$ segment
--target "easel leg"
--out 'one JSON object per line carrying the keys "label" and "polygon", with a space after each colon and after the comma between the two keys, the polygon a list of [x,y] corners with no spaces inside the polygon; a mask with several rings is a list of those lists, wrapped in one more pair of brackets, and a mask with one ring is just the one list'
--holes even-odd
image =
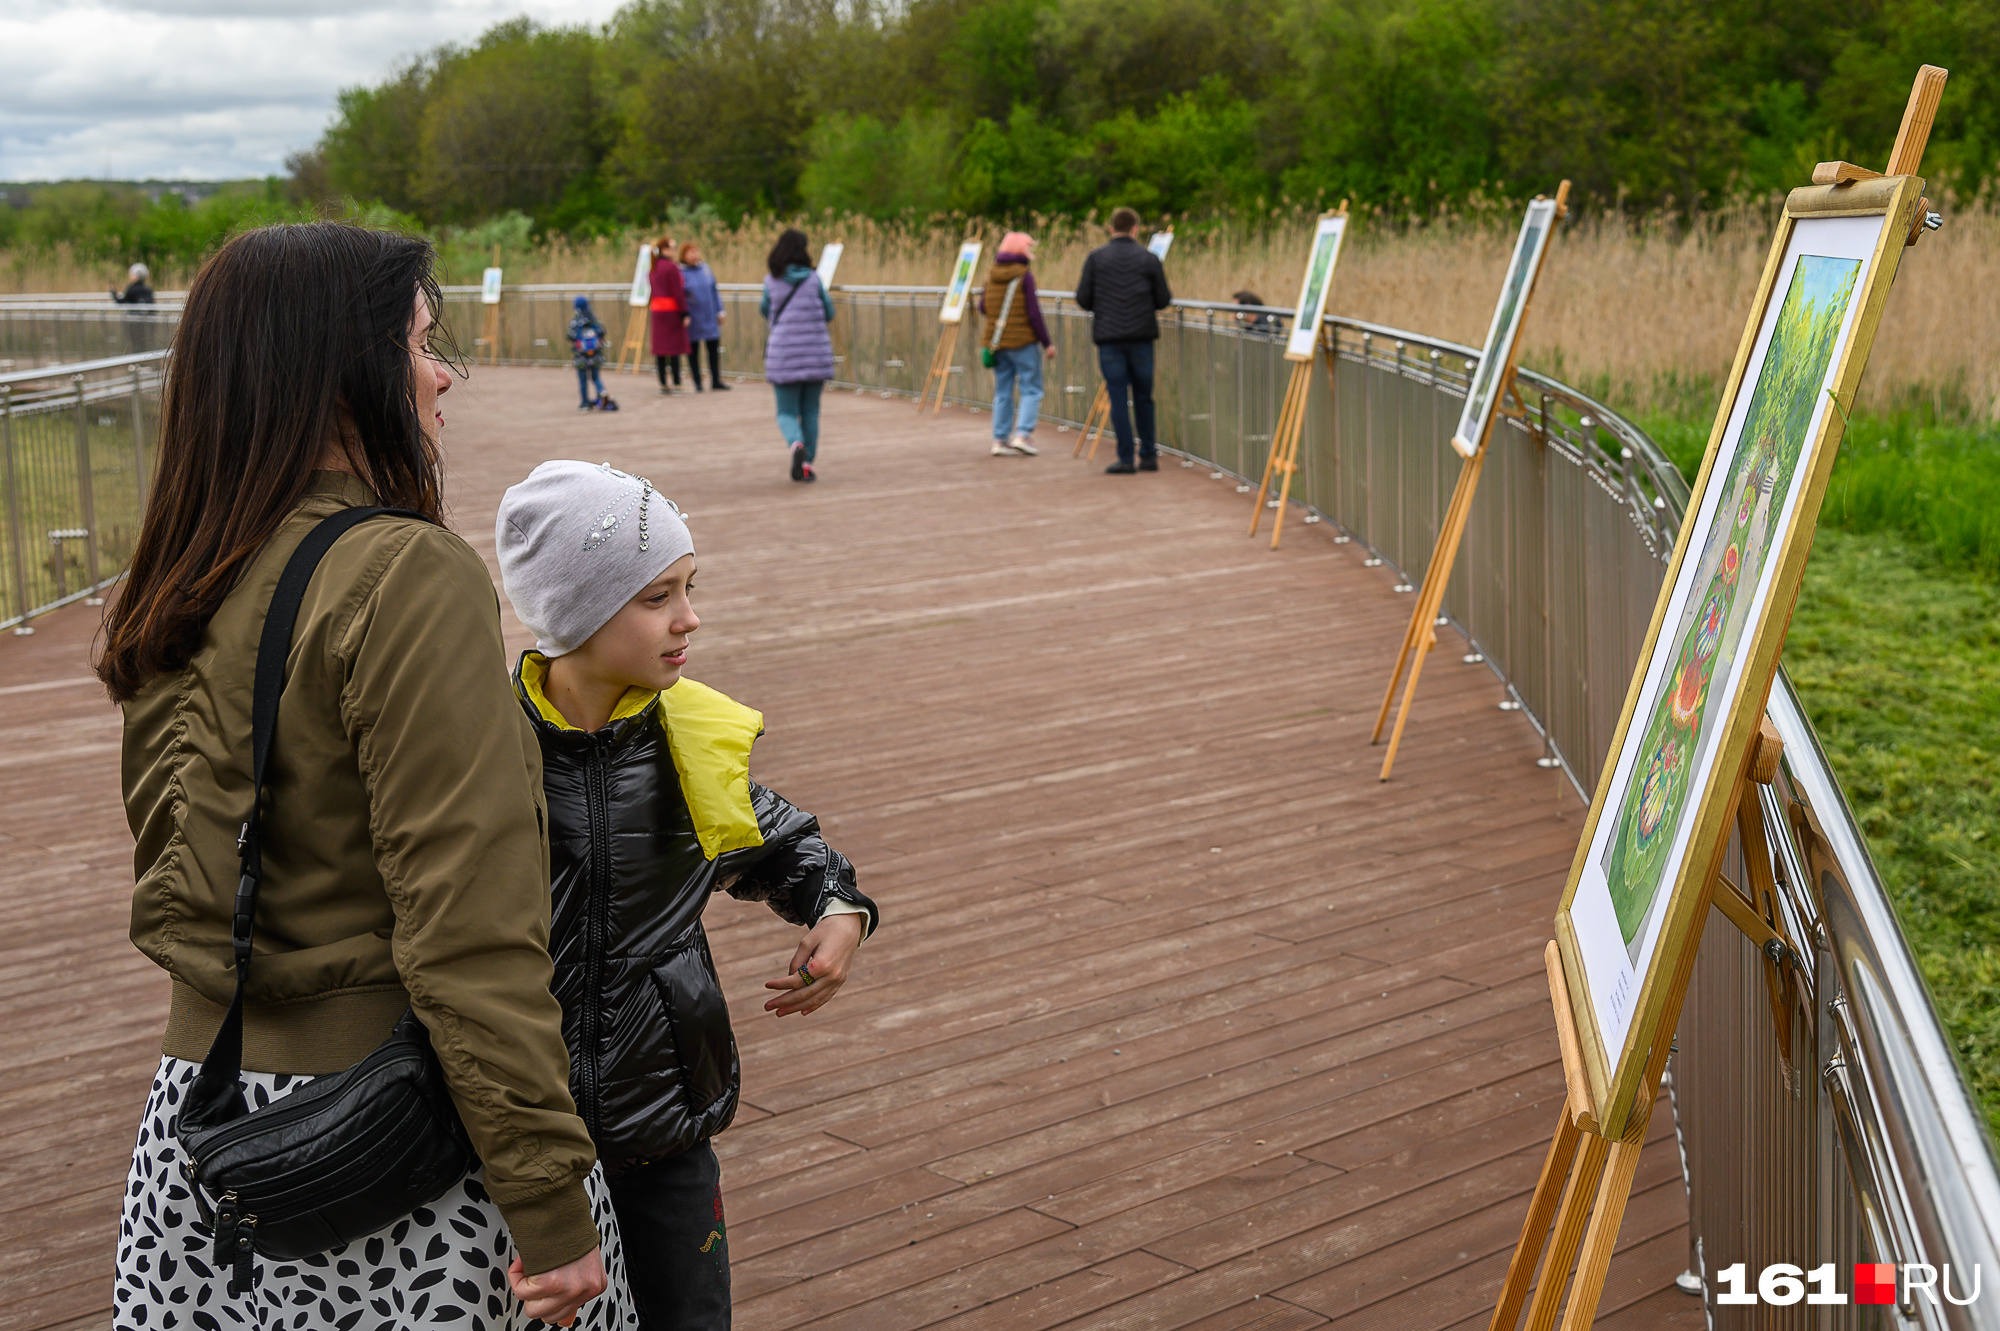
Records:
{"label": "easel leg", "polygon": [[1576,1125],[1565,1101],[1524,1225],[1502,1288],[1502,1292],[1489,1331],[1513,1331],[1533,1278],[1536,1258],[1541,1250],[1541,1240],[1555,1216],[1559,1198],[1566,1199],[1569,1194],[1568,1180],[1582,1134]]}
{"label": "easel leg", "polygon": [[1380,741],[1398,688],[1414,647],[1422,638],[1423,631],[1433,626],[1435,608],[1426,611],[1432,599],[1432,576],[1444,551],[1449,533],[1465,500],[1470,464],[1469,460],[1456,483],[1434,546],[1424,583],[1400,648],[1396,664],[1385,692],[1371,736],[1371,744]]}
{"label": "easel leg", "polygon": [[937,395],[932,408],[933,417],[940,414],[956,350],[960,325],[953,324],[948,338],[941,339],[940,345],[938,373],[939,383]]}
{"label": "easel leg", "polygon": [[1528,1331],[1549,1331],[1554,1326],[1570,1276],[1572,1264],[1585,1235],[1611,1143],[1594,1134],[1581,1134],[1584,1139],[1576,1167],[1565,1184],[1540,1282],[1529,1310]]}
{"label": "easel leg", "polygon": [[1588,1231],[1577,1264],[1574,1285],[1562,1325],[1564,1331],[1585,1331],[1593,1322],[1639,1162],[1644,1140],[1616,1142],[1609,1147],[1609,1166],[1598,1189]]}
{"label": "easel leg", "polygon": [[1386,781],[1389,776],[1414,697],[1423,657],[1436,643],[1435,622],[1470,512],[1485,454],[1483,450],[1466,463],[1461,479],[1461,491],[1455,495],[1456,508],[1449,516],[1419,597],[1411,628],[1416,638],[1415,657],[1379,779]]}
{"label": "easel leg", "polygon": [[1110,409],[1108,389],[1106,385],[1100,384],[1086,419],[1083,433],[1079,437],[1076,452],[1081,454],[1086,436],[1089,441],[1089,450],[1086,461],[1094,462],[1105,431],[1109,425]]}
{"label": "easel leg", "polygon": [[1299,401],[1302,377],[1299,372],[1302,363],[1295,363],[1273,434],[1266,464],[1255,499],[1249,535],[1256,535],[1266,501],[1270,494],[1273,478],[1281,471],[1288,440],[1292,438],[1298,418],[1302,415]]}

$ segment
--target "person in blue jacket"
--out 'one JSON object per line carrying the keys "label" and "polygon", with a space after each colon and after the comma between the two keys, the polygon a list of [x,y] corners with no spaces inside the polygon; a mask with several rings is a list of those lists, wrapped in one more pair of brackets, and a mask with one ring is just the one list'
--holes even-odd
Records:
{"label": "person in blue jacket", "polygon": [[679,261],[683,273],[688,317],[689,367],[695,390],[702,391],[702,377],[699,364],[702,348],[706,349],[711,384],[715,389],[726,391],[731,387],[720,378],[720,325],[726,318],[713,270],[706,264],[698,244],[689,240],[680,246]]}
{"label": "person in blue jacket", "polygon": [[[572,362],[577,374],[580,394],[580,411],[601,408],[607,401],[601,377],[601,368],[604,362],[607,337],[604,327],[594,314],[586,297],[579,295],[573,299],[574,314],[568,325],[567,335],[572,351]],[[591,395],[593,384],[597,395],[594,400]]]}

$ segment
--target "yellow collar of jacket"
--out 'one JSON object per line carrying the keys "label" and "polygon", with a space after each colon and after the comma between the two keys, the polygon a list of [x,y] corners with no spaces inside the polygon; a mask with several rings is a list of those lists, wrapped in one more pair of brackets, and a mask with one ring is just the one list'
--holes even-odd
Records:
{"label": "yellow collar of jacket", "polygon": [[[612,723],[640,714],[657,698],[659,717],[704,856],[712,861],[725,852],[762,846],[763,839],[749,792],[749,758],[754,741],[763,733],[763,714],[695,681],[684,677],[664,692],[630,688],[612,713]],[[563,730],[578,731],[547,698],[546,685],[550,662],[543,654],[531,650],[523,655],[518,675],[520,691],[544,720]]]}

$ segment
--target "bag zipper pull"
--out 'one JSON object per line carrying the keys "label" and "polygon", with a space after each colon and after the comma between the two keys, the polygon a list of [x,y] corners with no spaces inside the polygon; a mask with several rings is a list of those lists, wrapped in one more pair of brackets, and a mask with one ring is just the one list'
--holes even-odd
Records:
{"label": "bag zipper pull", "polygon": [[243,1215],[236,1222],[233,1243],[233,1265],[227,1293],[234,1296],[252,1293],[256,1284],[254,1237],[258,1221],[255,1215]]}
{"label": "bag zipper pull", "polygon": [[215,1209],[213,1222],[214,1232],[213,1261],[219,1267],[227,1265],[233,1259],[234,1243],[239,1215],[237,1207],[238,1198],[234,1191],[227,1191],[219,1198]]}

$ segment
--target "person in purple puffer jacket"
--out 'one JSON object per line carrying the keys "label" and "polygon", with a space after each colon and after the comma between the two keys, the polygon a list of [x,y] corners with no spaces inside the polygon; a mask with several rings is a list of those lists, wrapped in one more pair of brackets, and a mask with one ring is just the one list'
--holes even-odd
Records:
{"label": "person in purple puffer jacket", "polygon": [[760,312],[770,324],[765,352],[765,373],[774,390],[779,428],[790,453],[793,481],[814,482],[820,403],[825,382],[833,377],[834,361],[828,326],[835,313],[831,299],[816,275],[804,232],[787,228],[769,253]]}

